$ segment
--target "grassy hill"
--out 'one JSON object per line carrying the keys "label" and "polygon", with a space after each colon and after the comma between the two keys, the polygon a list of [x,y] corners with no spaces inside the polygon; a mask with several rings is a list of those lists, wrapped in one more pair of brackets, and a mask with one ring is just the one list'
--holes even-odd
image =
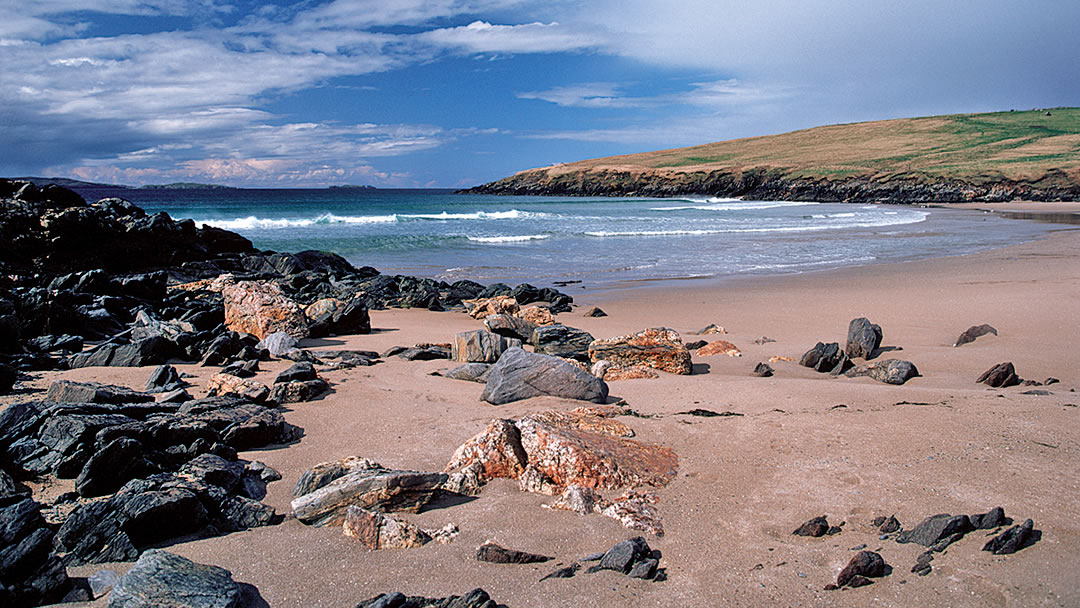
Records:
{"label": "grassy hill", "polygon": [[1050,110],[939,116],[825,126],[783,134],[719,142],[684,148],[587,160],[524,171],[511,177],[479,187],[475,191],[506,193],[667,195],[676,194],[752,195],[763,189],[782,198],[815,197],[815,193],[833,193],[827,200],[846,200],[858,192],[882,194],[900,188],[920,190],[930,200],[1000,200],[1029,197],[1045,200],[1080,199],[1080,108],[1059,108]]}

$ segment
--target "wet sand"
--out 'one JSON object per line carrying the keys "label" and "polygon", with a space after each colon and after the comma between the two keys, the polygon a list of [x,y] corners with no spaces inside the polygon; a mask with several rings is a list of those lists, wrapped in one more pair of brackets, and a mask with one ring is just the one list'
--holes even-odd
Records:
{"label": "wet sand", "polygon": [[[686,341],[710,322],[727,328],[724,338],[740,347],[743,357],[694,357],[695,375],[611,382],[611,394],[648,418],[620,417],[643,440],[672,447],[680,457],[679,477],[658,492],[665,536],[645,536],[652,547],[661,550],[668,580],[654,584],[607,572],[538,582],[554,568],[638,534],[610,518],[540,508],[552,498],[518,492],[516,481],[495,480],[474,501],[403,517],[428,529],[455,522],[462,533],[449,545],[369,551],[334,528],[309,528],[290,518],[276,526],[173,545],[169,551],[229,569],[236,580],[254,585],[269,606],[345,607],[389,590],[437,598],[481,587],[507,606],[915,606],[1074,606],[1080,604],[1080,525],[1074,515],[1080,484],[1080,360],[1080,232],[1065,230],[1038,241],[967,256],[709,284],[671,283],[598,293],[571,291],[579,306],[557,319],[603,338],[663,325],[678,330]],[[544,409],[571,409],[579,403],[545,397],[496,407],[478,400],[483,386],[429,375],[451,365],[446,361],[408,362],[392,357],[378,366],[324,373],[334,391],[319,401],[291,405],[285,418],[306,431],[302,441],[284,448],[241,453],[278,469],[285,479],[271,484],[265,502],[289,514],[292,486],[304,470],[319,462],[364,455],[392,468],[441,471],[454,449],[496,417],[513,418]],[[975,531],[937,556],[928,577],[908,572],[923,547],[881,539],[869,522],[877,515],[895,515],[907,529],[935,513],[975,514],[999,505],[1019,523],[1030,516],[1043,535],[1038,543],[1010,556],[981,552],[986,533]],[[844,343],[848,321],[862,315],[883,327],[883,346],[900,348],[877,357],[912,360],[923,375],[897,387],[864,378],[834,378],[788,362],[774,362],[774,378],[751,377],[753,366],[776,355],[798,358],[817,341]],[[371,311],[373,334],[305,341],[305,347],[377,350],[422,342],[449,342],[455,333],[483,326],[460,312]],[[824,592],[860,544],[879,552],[895,570],[866,588]],[[981,371],[1010,360],[1024,379],[1058,378],[1047,396],[1023,395],[1030,387],[991,389],[974,381]],[[42,375],[33,383],[44,388],[56,376],[142,387],[150,369],[90,368]],[[475,548],[490,538],[506,547],[555,556],[547,565],[505,565],[476,562]],[[790,535],[800,523],[824,513],[832,524],[845,522],[839,535],[814,539]],[[999,330],[957,349],[951,344],[965,328],[985,322]],[[197,397],[215,368],[177,365],[192,375]],[[678,414],[697,407],[742,416],[701,418]],[[258,379],[268,383],[288,362],[265,363]],[[72,575],[86,575],[106,566],[123,572],[130,563],[71,568]],[[581,316],[593,304],[606,310],[608,318]],[[761,335],[777,341],[756,346]]]}

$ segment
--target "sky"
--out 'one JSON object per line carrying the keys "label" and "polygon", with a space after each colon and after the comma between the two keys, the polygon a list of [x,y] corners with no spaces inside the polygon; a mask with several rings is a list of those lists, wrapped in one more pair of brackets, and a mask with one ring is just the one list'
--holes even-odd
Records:
{"label": "sky", "polygon": [[241,0],[0,0],[0,176],[56,176],[129,185],[193,182],[277,188],[364,184],[386,187],[464,187],[494,180],[523,169],[589,158],[678,147],[838,123],[916,116],[1080,105],[1080,2],[1073,0],[541,0],[310,0],[278,3]]}

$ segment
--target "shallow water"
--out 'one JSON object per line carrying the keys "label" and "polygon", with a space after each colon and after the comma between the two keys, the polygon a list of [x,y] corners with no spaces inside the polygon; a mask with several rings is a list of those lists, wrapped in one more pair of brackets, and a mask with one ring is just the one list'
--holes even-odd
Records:
{"label": "shallow water", "polygon": [[120,195],[151,212],[164,211],[174,216],[233,230],[251,239],[258,248],[280,251],[329,250],[342,255],[355,265],[370,265],[384,272],[428,276],[450,281],[467,278],[486,283],[527,281],[545,285],[556,281],[581,280],[595,286],[611,286],[633,281],[794,273],[826,268],[957,255],[1030,240],[1050,231],[1050,225],[1008,220],[995,214],[907,206],[755,201],[693,197],[671,199],[546,197],[457,195],[448,190],[161,190],[81,190],[88,200]]}

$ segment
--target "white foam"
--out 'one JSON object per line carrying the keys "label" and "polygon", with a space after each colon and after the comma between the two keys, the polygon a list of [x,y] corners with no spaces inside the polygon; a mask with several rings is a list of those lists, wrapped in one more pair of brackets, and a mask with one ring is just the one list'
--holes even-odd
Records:
{"label": "white foam", "polygon": [[454,213],[442,212],[438,214],[399,214],[399,218],[406,219],[441,220],[488,220],[511,219],[519,219],[542,216],[543,214],[532,213],[513,209],[508,211],[487,212],[481,211],[469,213]]}
{"label": "white foam", "polygon": [[344,224],[373,224],[398,222],[397,215],[373,216],[339,216],[327,213],[313,218],[261,218],[253,216],[223,220],[217,219],[196,221],[201,224],[231,230],[274,229],[304,227],[315,225]]}
{"label": "white foam", "polygon": [[929,213],[925,212],[912,212],[918,216],[910,219],[896,216],[870,220],[843,223],[819,224],[800,226],[787,226],[744,228],[705,229],[699,230],[611,231],[590,231],[583,233],[587,236],[598,237],[698,236],[707,235],[737,233],[801,232],[807,232],[851,228],[870,228],[917,223],[925,220]]}
{"label": "white foam", "polygon": [[478,237],[471,236],[465,237],[470,241],[482,243],[507,243],[524,242],[536,240],[542,240],[550,238],[550,235],[544,235],[524,235],[502,236]]}
{"label": "white foam", "polygon": [[695,204],[650,208],[655,211],[699,210],[708,211],[729,211],[756,210],[786,207],[794,207],[820,204],[816,202],[792,201],[741,201],[737,199],[714,199],[705,200],[689,199],[673,199],[677,200],[686,200]]}

